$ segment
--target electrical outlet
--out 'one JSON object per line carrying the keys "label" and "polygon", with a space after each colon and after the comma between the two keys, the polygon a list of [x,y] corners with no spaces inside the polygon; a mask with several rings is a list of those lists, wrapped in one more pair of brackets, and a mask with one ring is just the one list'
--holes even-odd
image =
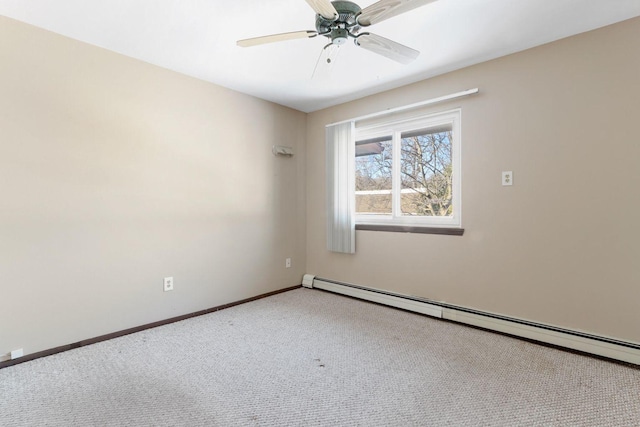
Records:
{"label": "electrical outlet", "polygon": [[11,361],[20,357],[23,357],[24,353],[22,348],[19,349],[11,351],[10,356]]}
{"label": "electrical outlet", "polygon": [[513,172],[511,171],[503,171],[502,174],[502,185],[505,186],[509,186],[513,185]]}
{"label": "electrical outlet", "polygon": [[165,277],[164,280],[164,292],[171,291],[174,289],[174,281],[173,277]]}
{"label": "electrical outlet", "polygon": [[286,258],[285,262],[285,266],[286,268],[290,268],[291,266],[291,258]]}

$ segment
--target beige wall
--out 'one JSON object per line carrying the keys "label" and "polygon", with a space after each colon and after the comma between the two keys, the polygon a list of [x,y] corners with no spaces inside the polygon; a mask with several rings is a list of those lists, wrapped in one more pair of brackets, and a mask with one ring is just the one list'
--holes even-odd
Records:
{"label": "beige wall", "polygon": [[[305,268],[305,118],[304,114],[0,17],[0,356],[21,347],[27,354],[299,284]],[[270,151],[273,144],[294,146],[297,155],[292,158],[275,158]],[[162,278],[173,275],[176,289],[169,293],[162,292]],[[285,257],[293,257],[293,269],[284,269]]]}
{"label": "beige wall", "polygon": [[[640,236],[638,187],[640,183],[640,134],[637,123],[640,118],[640,18],[629,21],[308,115],[307,124],[307,272],[326,278],[369,286],[623,339],[640,342]],[[462,220],[465,231],[464,237],[356,231],[356,255],[334,254],[325,249],[325,195],[324,126],[330,123],[475,87],[480,88],[480,95],[431,107],[430,112],[462,106],[463,162]],[[500,183],[502,170],[514,171],[514,186],[502,187]]]}

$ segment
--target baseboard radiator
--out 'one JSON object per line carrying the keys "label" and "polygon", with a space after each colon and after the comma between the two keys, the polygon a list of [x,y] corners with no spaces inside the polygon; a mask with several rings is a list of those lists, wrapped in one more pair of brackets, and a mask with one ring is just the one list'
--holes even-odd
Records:
{"label": "baseboard radiator", "polygon": [[640,365],[640,344],[581,332],[471,309],[463,307],[385,291],[316,277],[307,273],[303,278],[303,286],[309,288],[315,288],[382,304],[439,318],[445,319],[532,340],[609,358],[633,364]]}

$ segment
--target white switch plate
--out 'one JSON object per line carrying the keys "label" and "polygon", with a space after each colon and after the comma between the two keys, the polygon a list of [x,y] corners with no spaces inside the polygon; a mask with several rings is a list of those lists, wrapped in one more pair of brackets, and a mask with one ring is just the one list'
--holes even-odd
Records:
{"label": "white switch plate", "polygon": [[505,186],[509,186],[513,185],[513,172],[511,171],[503,171],[502,174],[502,185]]}
{"label": "white switch plate", "polygon": [[23,356],[24,355],[23,350],[22,348],[19,349],[11,351],[10,355],[10,359],[13,360]]}
{"label": "white switch plate", "polygon": [[164,280],[164,292],[171,291],[174,289],[174,281],[173,277],[165,277]]}
{"label": "white switch plate", "polygon": [[291,266],[291,258],[286,258],[285,262],[285,266],[286,268],[290,268]]}

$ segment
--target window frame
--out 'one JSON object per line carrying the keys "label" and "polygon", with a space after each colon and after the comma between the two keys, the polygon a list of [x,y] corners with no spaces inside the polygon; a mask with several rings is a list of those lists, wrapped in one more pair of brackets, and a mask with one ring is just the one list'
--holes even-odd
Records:
{"label": "window frame", "polygon": [[[401,119],[395,118],[359,126],[356,122],[354,145],[359,141],[387,136],[391,136],[392,144],[392,215],[361,214],[355,213],[355,225],[377,226],[398,226],[405,231],[410,227],[451,228],[455,229],[462,228],[461,203],[461,154],[462,148],[461,121],[462,113],[461,108],[454,109]],[[406,216],[401,214],[401,171],[401,134],[414,131],[431,129],[451,125],[452,139],[452,197],[453,215],[444,217],[440,216]],[[354,204],[356,193],[354,184],[352,189]],[[353,173],[355,179],[355,167]]]}

